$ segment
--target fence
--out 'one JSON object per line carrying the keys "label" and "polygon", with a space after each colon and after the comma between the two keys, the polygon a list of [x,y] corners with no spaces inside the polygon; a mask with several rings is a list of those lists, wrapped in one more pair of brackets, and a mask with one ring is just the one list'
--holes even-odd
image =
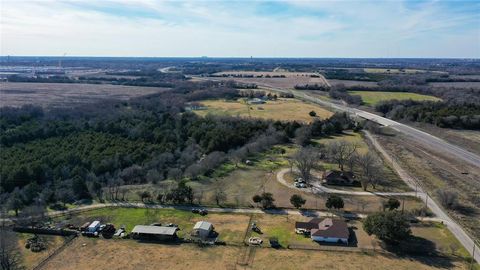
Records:
{"label": "fence", "polygon": [[15,227],[14,226],[13,231],[21,233],[27,233],[40,234],[51,235],[68,236],[77,235],[76,231],[60,229],[39,228],[25,227]]}
{"label": "fence", "polygon": [[67,237],[63,245],[58,248],[55,250],[44,259],[36,266],[32,269],[34,270],[38,270],[42,268],[48,261],[61,252],[69,245],[71,244],[74,239],[79,235],[75,234]]}

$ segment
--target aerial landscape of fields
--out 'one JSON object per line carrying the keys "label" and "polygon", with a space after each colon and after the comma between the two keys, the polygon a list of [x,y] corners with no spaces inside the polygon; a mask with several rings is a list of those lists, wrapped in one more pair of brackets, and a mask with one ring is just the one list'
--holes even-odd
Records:
{"label": "aerial landscape of fields", "polygon": [[0,65],[0,270],[119,269],[444,269],[480,270],[480,40],[480,4],[470,1],[225,1],[155,0],[123,1],[24,1],[2,1]]}

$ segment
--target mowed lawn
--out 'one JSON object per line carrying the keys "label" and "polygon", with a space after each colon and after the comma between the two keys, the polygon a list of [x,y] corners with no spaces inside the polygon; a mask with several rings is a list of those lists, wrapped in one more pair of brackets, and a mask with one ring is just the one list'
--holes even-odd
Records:
{"label": "mowed lawn", "polygon": [[369,91],[349,91],[349,93],[353,95],[357,95],[361,96],[363,101],[365,105],[373,106],[382,101],[397,99],[398,100],[407,100],[409,99],[417,101],[440,101],[441,99],[431,96],[414,93],[402,92],[391,92]]}
{"label": "mowed lawn", "polygon": [[[208,108],[205,110],[198,110],[194,112],[203,116],[208,114],[230,116],[247,117],[287,121],[312,122],[315,118],[324,119],[330,117],[333,113],[317,106],[293,99],[279,99],[275,101],[268,101],[264,104],[254,105],[249,105],[240,99],[236,101],[214,100],[208,100],[199,102]],[[308,113],[315,110],[317,117],[311,117]]]}

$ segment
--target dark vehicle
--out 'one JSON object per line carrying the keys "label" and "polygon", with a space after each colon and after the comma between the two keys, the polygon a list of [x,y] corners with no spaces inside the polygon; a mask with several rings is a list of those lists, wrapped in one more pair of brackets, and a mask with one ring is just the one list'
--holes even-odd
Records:
{"label": "dark vehicle", "polygon": [[270,246],[273,248],[280,248],[281,246],[278,240],[279,239],[275,237],[271,237],[269,240]]}
{"label": "dark vehicle", "polygon": [[116,230],[113,224],[106,224],[103,229],[102,228],[101,234],[105,239],[109,239],[113,237],[116,231]]}

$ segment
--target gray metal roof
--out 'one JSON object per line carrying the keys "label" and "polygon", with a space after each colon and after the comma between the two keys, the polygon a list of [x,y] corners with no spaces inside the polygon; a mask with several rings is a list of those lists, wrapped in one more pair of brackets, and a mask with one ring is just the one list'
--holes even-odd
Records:
{"label": "gray metal roof", "polygon": [[213,225],[211,223],[204,221],[200,221],[195,224],[194,229],[199,229],[206,230],[208,231],[212,229]]}
{"label": "gray metal roof", "polygon": [[132,231],[132,233],[152,234],[165,235],[174,235],[177,229],[176,227],[155,226],[140,225],[136,225]]}

